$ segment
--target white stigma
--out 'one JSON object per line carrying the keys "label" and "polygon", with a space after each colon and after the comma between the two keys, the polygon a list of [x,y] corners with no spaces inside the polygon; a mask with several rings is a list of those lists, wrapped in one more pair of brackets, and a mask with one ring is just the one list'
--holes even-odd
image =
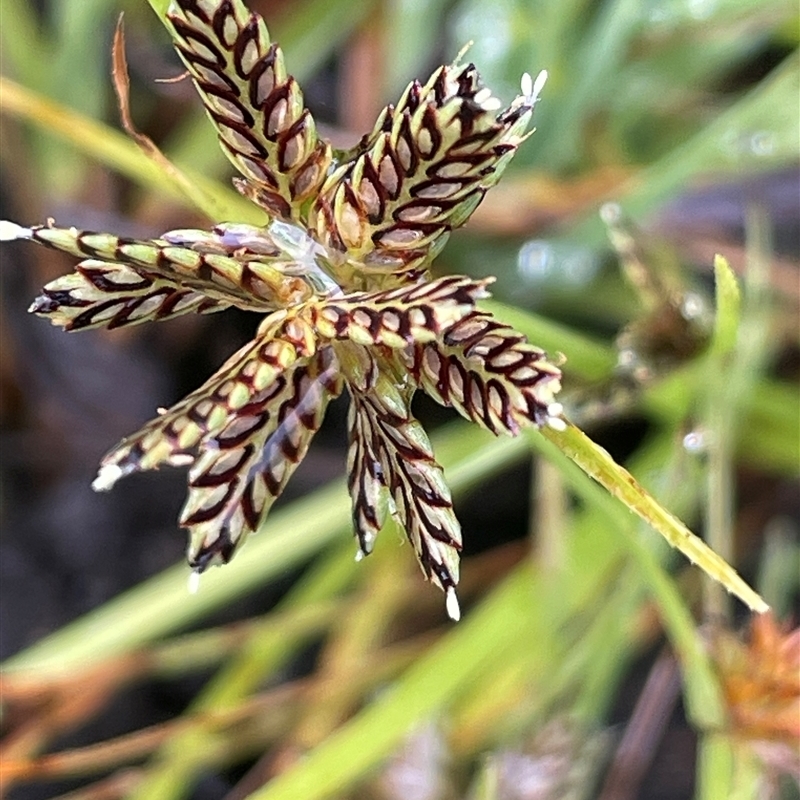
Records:
{"label": "white stigma", "polygon": [[201,574],[198,570],[194,570],[189,574],[188,581],[188,590],[190,594],[194,595],[198,593],[200,584]]}
{"label": "white stigma", "polygon": [[0,241],[10,241],[22,239],[28,239],[32,238],[32,230],[29,228],[25,228],[7,220],[0,220]]}
{"label": "white stigma", "polygon": [[446,590],[446,610],[449,617],[454,621],[459,621],[461,615],[460,608],[455,588],[451,586]]}
{"label": "white stigma", "polygon": [[93,490],[97,492],[110,490],[113,486],[125,473],[118,465],[111,464],[101,466],[97,476],[91,485]]}

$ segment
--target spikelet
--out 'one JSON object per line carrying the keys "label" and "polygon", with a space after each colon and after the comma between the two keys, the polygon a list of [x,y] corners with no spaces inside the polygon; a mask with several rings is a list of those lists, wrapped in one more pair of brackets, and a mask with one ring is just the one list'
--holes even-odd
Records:
{"label": "spikelet", "polygon": [[165,463],[175,466],[191,463],[201,440],[215,435],[232,419],[249,407],[262,403],[272,396],[272,387],[284,372],[298,362],[305,363],[316,351],[316,338],[313,331],[295,314],[277,312],[262,323],[256,338],[240,349],[203,385],[147,424],[138,432],[126,438],[102,460],[98,476],[93,485],[98,490],[107,490],[121,477],[135,471],[154,469]]}
{"label": "spikelet", "polygon": [[[298,263],[294,252],[285,252],[270,234],[270,228],[260,229],[262,246],[260,251],[233,243],[225,246],[224,234],[181,231],[168,232],[158,239],[133,239],[69,228],[61,228],[51,224],[26,228],[7,223],[15,229],[13,238],[26,239],[69,254],[111,264],[125,265],[144,277],[159,280],[176,288],[200,292],[212,299],[247,310],[267,311],[301,302],[310,298],[314,290],[312,282],[297,275],[287,273],[285,265]],[[311,267],[310,255],[301,265],[304,275]],[[56,310],[51,302],[49,314]],[[204,238],[192,234],[203,234]]]}
{"label": "spikelet", "polygon": [[176,49],[189,70],[210,118],[217,129],[222,149],[246,180],[240,190],[272,214],[286,220],[304,221],[304,202],[315,194],[325,178],[331,158],[331,146],[318,138],[313,118],[304,105],[302,92],[294,78],[287,74],[281,48],[271,40],[266,25],[260,16],[251,12],[238,0],[173,0],[168,16],[174,28]]}
{"label": "spikelet", "polygon": [[96,328],[112,329],[152,321],[169,319],[189,313],[209,313],[225,309],[229,304],[213,299],[198,291],[178,287],[173,283],[160,278],[149,278],[123,265],[89,259],[80,263],[74,272],[48,283],[29,308],[30,312],[49,318],[52,323],[69,331]]}
{"label": "spikelet", "polygon": [[382,292],[358,293],[307,306],[307,318],[319,336],[331,339],[348,339],[361,345],[379,345],[395,348],[401,348],[413,343],[431,342],[458,320],[473,310],[477,299],[488,296],[484,286],[490,281],[475,281],[462,276],[450,276],[409,287]]}
{"label": "spikelet", "polygon": [[459,555],[462,545],[460,525],[454,513],[451,496],[441,467],[435,459],[427,434],[411,413],[410,404],[414,389],[403,388],[402,374],[397,373],[393,364],[367,348],[351,344],[342,347],[338,352],[351,397],[350,425],[349,484],[353,506],[353,520],[361,554],[368,554],[385,516],[387,506],[409,539],[424,575],[448,594],[448,612],[457,619],[458,613],[454,591],[459,579]]}
{"label": "spikelet", "polygon": [[464,224],[480,202],[486,190],[498,180],[517,147],[529,122],[540,85],[517,97],[510,107],[498,114],[501,103],[482,87],[476,67],[468,65],[441,66],[423,87],[416,80],[409,85],[396,106],[389,106],[382,112],[375,127],[345,163],[330,174],[312,208],[310,223],[318,238],[329,250],[346,252],[348,261],[366,270],[405,273],[409,281],[421,276],[444,244],[450,230]]}
{"label": "spikelet", "polygon": [[321,424],[329,400],[342,392],[338,363],[331,347],[319,350],[314,357],[297,363],[284,371],[222,427],[206,436],[202,453],[189,470],[189,493],[181,515],[181,525],[189,530],[188,560],[191,566],[201,572],[214,563],[226,563],[249,533],[256,531],[306,453],[311,440]]}
{"label": "spikelet", "polygon": [[412,374],[418,386],[439,403],[453,407],[468,419],[495,433],[517,434],[521,426],[547,424],[561,413],[561,406],[554,400],[560,388],[560,370],[549,361],[544,351],[528,343],[523,335],[485,313],[475,312],[458,321],[446,331],[440,340],[411,348],[402,354],[404,365]]}
{"label": "spikelet", "polygon": [[380,445],[372,417],[364,408],[359,394],[355,393],[352,397],[348,413],[348,425],[349,443],[347,463],[348,490],[351,498],[353,527],[358,543],[358,558],[371,553],[376,538],[386,519],[389,504],[385,474],[379,460]]}

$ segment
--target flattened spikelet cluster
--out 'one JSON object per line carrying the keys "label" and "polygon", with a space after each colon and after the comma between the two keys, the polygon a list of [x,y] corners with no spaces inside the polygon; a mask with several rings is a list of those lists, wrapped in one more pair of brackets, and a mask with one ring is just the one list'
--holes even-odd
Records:
{"label": "flattened spikelet cluster", "polygon": [[347,470],[359,556],[368,554],[390,514],[406,532],[426,577],[446,591],[448,613],[458,618],[456,595],[461,535],[448,488],[425,431],[410,411],[412,396],[419,389],[492,432],[516,435],[522,426],[559,424],[559,371],[541,350],[476,306],[491,281],[455,276],[433,279],[428,270],[452,229],[464,224],[524,139],[541,83],[524,76],[522,93],[506,108],[483,86],[473,64],[442,65],[425,84],[411,83],[397,104],[383,110],[373,130],[351,151],[337,153],[317,135],[315,123],[263,20],[237,0],[175,0],[168,10],[176,49],[191,75],[225,152],[238,172],[236,187],[268,214],[263,226],[222,223],[209,230],[176,230],[146,241],[47,225],[28,227],[0,222],[0,239],[27,239],[83,258],[74,272],[47,285],[30,310],[64,329],[114,328],[191,313],[211,313],[233,306],[265,315],[254,337],[196,390],[125,439],[104,458],[94,487],[104,491],[123,475],[166,465],[189,467],[189,493],[179,521],[189,532],[188,560],[197,572],[230,559],[249,534],[259,529],[318,431],[328,403],[346,389],[350,397]]}

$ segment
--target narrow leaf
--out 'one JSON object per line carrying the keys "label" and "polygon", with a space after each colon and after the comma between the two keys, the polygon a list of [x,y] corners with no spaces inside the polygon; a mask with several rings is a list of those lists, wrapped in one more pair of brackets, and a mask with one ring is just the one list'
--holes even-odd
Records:
{"label": "narrow leaf", "polygon": [[558,430],[552,427],[542,427],[542,434],[593,478],[663,536],[671,546],[675,547],[713,579],[717,581],[755,612],[764,613],[770,606],[742,579],[730,565],[665,509],[621,466],[615,463],[607,451],[595,444],[578,428],[568,422],[564,430]]}

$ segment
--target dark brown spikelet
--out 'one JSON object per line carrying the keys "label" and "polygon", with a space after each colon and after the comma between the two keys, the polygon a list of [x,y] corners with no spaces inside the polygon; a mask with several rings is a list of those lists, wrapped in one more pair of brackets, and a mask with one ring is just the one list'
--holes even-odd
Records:
{"label": "dark brown spikelet", "polygon": [[49,319],[54,324],[70,331],[97,328],[115,328],[177,317],[189,313],[209,313],[227,308],[228,304],[210,298],[204,294],[190,289],[176,288],[175,284],[160,278],[148,278],[126,266],[90,259],[80,263],[74,272],[48,283],[30,307],[28,311]]}
{"label": "dark brown spikelet", "polygon": [[307,361],[316,352],[316,338],[312,329],[294,314],[278,312],[263,322],[257,336],[235,354],[203,385],[144,426],[140,431],[125,439],[102,460],[100,472],[93,485],[95,489],[108,489],[121,477],[135,471],[155,469],[162,464],[181,465],[192,463],[199,446],[204,438],[212,437],[246,409],[272,396],[273,386],[284,372],[297,363]]}
{"label": "dark brown spikelet", "polygon": [[342,346],[340,359],[351,396],[349,465],[358,472],[350,473],[349,484],[353,506],[353,519],[361,553],[368,554],[385,516],[385,503],[409,539],[425,576],[446,591],[449,615],[458,618],[458,608],[455,591],[459,576],[459,554],[462,546],[460,526],[453,510],[451,495],[441,467],[435,459],[427,434],[411,413],[410,402],[413,390],[403,389],[402,374],[396,372],[394,364],[364,347],[349,344]]}
{"label": "dark brown spikelet", "polygon": [[175,46],[190,72],[208,113],[218,132],[222,149],[246,180],[243,192],[273,215],[285,219],[304,220],[304,202],[315,195],[326,175],[331,158],[330,145],[318,138],[314,119],[304,105],[302,91],[293,77],[287,74],[281,48],[271,40],[266,24],[258,14],[252,13],[238,0],[173,0],[168,16],[175,30]]}
{"label": "dark brown spikelet", "polygon": [[360,554],[367,555],[371,552],[376,538],[385,521],[388,508],[388,500],[386,479],[377,454],[381,451],[372,415],[363,407],[363,403],[353,394],[348,413],[348,423],[349,445],[347,463],[348,490],[351,498],[353,527],[358,541]]}
{"label": "dark brown spikelet", "polygon": [[53,249],[91,260],[126,266],[143,277],[180,289],[203,293],[207,298],[244,309],[264,312],[308,300],[313,292],[311,285],[299,277],[285,274],[284,268],[291,255],[283,252],[270,235],[269,228],[261,229],[264,252],[253,252],[243,248],[210,248],[209,241],[220,240],[211,233],[204,233],[206,241],[187,238],[188,234],[201,232],[177,231],[169,232],[157,239],[131,239],[48,224],[18,229],[17,238],[26,238]]}
{"label": "dark brown spikelet", "polygon": [[308,306],[308,320],[320,336],[330,339],[348,339],[361,345],[380,345],[392,348],[402,348],[409,344],[433,341],[457,321],[473,310],[477,299],[488,296],[485,287],[489,281],[477,281],[461,276],[450,276],[413,286],[381,292],[357,293]]}
{"label": "dark brown spikelet", "polygon": [[340,393],[342,386],[339,367],[332,347],[320,349],[309,361],[298,363],[286,370],[261,393],[229,419],[221,429],[206,437],[202,453],[189,471],[189,493],[181,517],[181,525],[188,529],[190,537],[188,556],[190,565],[203,572],[210,564],[227,562],[247,535],[257,529],[306,453],[311,440],[321,424],[329,400]]}
{"label": "dark brown spikelet", "polygon": [[373,131],[338,169],[331,173],[313,207],[310,223],[320,241],[331,249],[346,252],[349,261],[369,270],[408,273],[410,280],[420,275],[442,247],[449,231],[467,221],[488,187],[496,182],[515,151],[529,122],[535,97],[530,94],[518,97],[507,110],[498,115],[499,101],[481,87],[478,72],[472,64],[440,67],[423,87],[416,81],[409,85],[397,105],[384,109]]}
{"label": "dark brown spikelet", "polygon": [[517,434],[521,426],[533,424],[541,427],[561,412],[554,395],[560,390],[561,371],[548,360],[545,352],[527,342],[523,335],[485,313],[476,312],[455,323],[440,340],[408,349],[401,356],[420,388],[441,404],[456,408],[463,416],[495,433]]}

